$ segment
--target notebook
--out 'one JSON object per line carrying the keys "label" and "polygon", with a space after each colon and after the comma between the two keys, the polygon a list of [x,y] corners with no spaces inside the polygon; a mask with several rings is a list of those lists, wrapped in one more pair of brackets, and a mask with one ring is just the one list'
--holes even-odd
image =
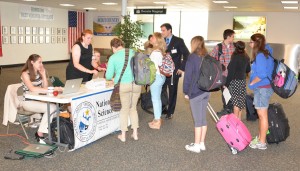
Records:
{"label": "notebook", "polygon": [[62,94],[64,95],[78,92],[79,90],[83,79],[81,78],[77,78],[79,79],[75,79],[67,80],[65,84],[64,89]]}
{"label": "notebook", "polygon": [[30,145],[23,149],[23,151],[25,151],[37,153],[43,154],[50,150],[52,147],[52,146],[40,144],[30,144]]}

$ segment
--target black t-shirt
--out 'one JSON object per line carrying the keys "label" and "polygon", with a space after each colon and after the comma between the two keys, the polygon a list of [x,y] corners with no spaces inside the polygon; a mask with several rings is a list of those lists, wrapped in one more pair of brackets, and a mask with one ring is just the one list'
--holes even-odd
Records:
{"label": "black t-shirt", "polygon": [[[70,60],[66,70],[66,79],[68,80],[70,79],[83,78],[83,82],[90,81],[92,78],[93,74],[88,74],[90,73],[83,72],[74,67],[72,56],[72,52],[70,55]],[[89,45],[88,48],[83,47],[82,43],[78,42],[80,43],[75,43],[80,46],[81,52],[79,63],[86,68],[92,70],[93,68],[92,64],[90,63],[92,62],[93,50],[92,45]]]}

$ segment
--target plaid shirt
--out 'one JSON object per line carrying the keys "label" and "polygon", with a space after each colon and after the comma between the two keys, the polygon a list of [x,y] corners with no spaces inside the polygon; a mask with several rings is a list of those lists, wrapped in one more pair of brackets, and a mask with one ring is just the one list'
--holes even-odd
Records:
{"label": "plaid shirt", "polygon": [[[233,53],[235,49],[235,47],[233,43],[231,43],[229,44],[229,48],[227,48],[227,44],[226,46],[224,42],[222,42],[222,53],[219,60],[220,60],[220,63],[225,65],[227,70],[223,71],[223,75],[227,76],[228,74],[228,72],[227,67],[230,61],[231,57],[231,56]],[[217,44],[213,49],[210,54],[210,56],[215,57],[213,58],[218,59],[218,56],[219,48]]]}

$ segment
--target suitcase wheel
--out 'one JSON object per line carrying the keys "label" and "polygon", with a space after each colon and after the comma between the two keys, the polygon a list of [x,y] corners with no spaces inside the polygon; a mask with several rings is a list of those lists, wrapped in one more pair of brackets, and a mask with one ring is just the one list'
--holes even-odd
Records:
{"label": "suitcase wheel", "polygon": [[229,148],[231,149],[232,154],[236,155],[238,151],[234,148],[233,147]]}

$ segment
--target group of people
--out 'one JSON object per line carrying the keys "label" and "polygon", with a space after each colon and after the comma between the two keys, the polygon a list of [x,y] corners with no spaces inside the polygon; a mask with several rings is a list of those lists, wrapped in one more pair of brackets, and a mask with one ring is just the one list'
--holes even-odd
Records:
{"label": "group of people", "polygon": [[[191,54],[182,39],[172,34],[172,27],[169,23],[165,23],[160,26],[161,33],[155,32],[149,39],[147,52],[151,61],[153,61],[157,70],[155,82],[150,85],[151,97],[153,105],[154,119],[147,124],[151,129],[160,129],[162,124],[162,112],[166,113],[166,119],[172,119],[174,115],[176,105],[179,79],[184,73],[183,90],[186,100],[188,98],[194,122],[194,128],[195,138],[193,143],[185,146],[187,150],[198,153],[206,149],[204,144],[207,130],[206,109],[210,96],[210,92],[203,91],[197,87],[195,78],[199,78],[199,68],[203,58],[209,54],[205,46],[205,39],[201,36],[196,36],[191,39]],[[227,79],[225,84],[221,89],[229,88],[232,97],[230,102],[233,106],[227,105],[223,99],[223,111],[233,110],[234,115],[241,119],[242,111],[245,107],[246,89],[246,73],[251,72],[248,86],[254,93],[254,104],[259,116],[259,133],[249,145],[251,148],[266,149],[266,136],[268,128],[268,121],[267,112],[269,101],[273,91],[270,85],[270,81],[273,65],[273,59],[269,54],[273,52],[267,47],[264,35],[257,33],[252,35],[250,39],[250,46],[253,50],[251,55],[252,63],[250,68],[250,59],[245,50],[245,43],[241,41],[234,42],[234,31],[230,29],[226,29],[223,34],[224,39],[220,45],[215,46],[209,55],[219,60],[225,67],[223,74]],[[93,32],[90,30],[85,30],[72,48],[69,65],[66,70],[66,79],[83,78],[83,82],[91,80],[93,76],[98,74],[98,71],[106,71],[105,77],[107,81],[112,81],[115,85],[119,81],[125,61],[125,47],[123,41],[118,38],[113,38],[110,43],[113,53],[104,68],[97,62],[101,54],[97,51],[93,51],[91,43]],[[138,133],[139,123],[138,114],[136,106],[141,93],[141,86],[134,83],[134,78],[129,63],[124,72],[120,81],[120,97],[122,105],[120,112],[120,124],[121,134],[118,135],[118,139],[123,142],[126,142],[126,133],[128,130],[128,117],[130,120],[132,131],[131,139],[138,140]],[[28,59],[22,71],[21,78],[24,92],[31,91],[47,91],[48,82],[45,70],[42,63],[42,59],[39,55],[33,54]],[[43,134],[48,132],[47,128],[46,103],[27,99],[23,99],[29,111],[39,112],[44,114],[39,128],[36,134],[37,141],[43,140]],[[172,77],[167,77],[161,74],[158,68],[162,63],[163,58],[167,53],[170,54],[175,65],[175,69]],[[162,108],[161,95],[162,91],[167,91],[169,99],[168,109],[163,112]],[[128,62],[134,55],[135,51],[129,48]],[[55,105],[50,105],[50,111],[55,111]],[[62,91],[62,87],[55,87],[55,90]]]}

